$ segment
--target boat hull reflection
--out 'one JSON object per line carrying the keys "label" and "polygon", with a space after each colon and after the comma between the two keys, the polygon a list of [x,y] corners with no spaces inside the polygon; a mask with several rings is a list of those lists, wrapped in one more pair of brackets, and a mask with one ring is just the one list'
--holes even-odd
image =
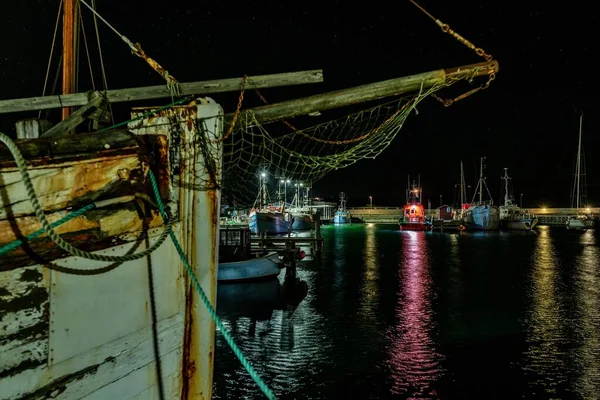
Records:
{"label": "boat hull reflection", "polygon": [[291,278],[287,277],[282,284],[278,279],[258,282],[248,282],[233,284],[219,284],[217,292],[217,308],[219,313],[230,318],[235,318],[246,317],[253,320],[262,321],[270,319],[274,310],[286,310],[295,309],[307,295],[308,291],[308,286],[306,282],[297,278]]}

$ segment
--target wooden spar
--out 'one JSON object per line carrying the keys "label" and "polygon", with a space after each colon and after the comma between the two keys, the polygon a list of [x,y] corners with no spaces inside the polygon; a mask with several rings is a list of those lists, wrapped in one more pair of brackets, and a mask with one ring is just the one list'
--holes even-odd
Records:
{"label": "wooden spar", "polygon": [[[0,114],[7,113],[77,106],[83,106],[89,102],[89,96],[86,92],[66,95],[37,97],[5,100],[0,101]],[[289,86],[323,82],[323,70],[310,70],[295,72],[254,76],[248,78],[247,88],[265,88]],[[166,85],[110,90],[106,92],[107,101],[113,103],[134,101],[163,98],[170,98],[171,94]],[[180,83],[183,95],[205,95],[219,93],[240,91],[242,78],[225,79],[184,83]]]}
{"label": "wooden spar", "polygon": [[[65,95],[74,93],[75,87],[75,80],[76,54],[75,50],[76,32],[76,26],[77,8],[74,0],[65,0],[63,10],[63,52],[62,75],[62,94]],[[62,119],[65,120],[71,113],[71,107],[66,107],[62,109]]]}
{"label": "wooden spar", "polygon": [[[490,75],[499,71],[498,61],[493,61],[480,63],[447,69],[442,69],[383,81],[316,95],[304,98],[286,101],[245,110],[241,113],[253,113],[258,123],[269,122],[309,114],[314,112],[327,110],[417,91],[422,88],[427,89],[435,85],[444,83],[448,79],[465,75],[476,77]],[[230,126],[234,113],[225,114],[225,126]],[[240,118],[238,124],[246,119]]]}
{"label": "wooden spar", "polygon": [[103,100],[102,96],[96,92],[95,97],[87,104],[83,106],[43,134],[41,135],[44,137],[56,136],[65,134],[71,131],[87,119],[87,117],[95,111],[101,104]]}

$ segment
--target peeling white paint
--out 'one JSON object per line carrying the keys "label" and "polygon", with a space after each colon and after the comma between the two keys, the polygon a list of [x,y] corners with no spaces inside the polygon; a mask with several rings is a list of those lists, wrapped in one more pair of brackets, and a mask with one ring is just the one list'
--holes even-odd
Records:
{"label": "peeling white paint", "polygon": [[[38,266],[0,273],[0,288],[6,289],[1,300],[20,298],[32,289],[44,289],[49,295],[49,316],[42,314],[48,304],[43,295],[37,297],[41,304],[30,305],[23,303],[26,308],[0,316],[0,357],[9,356],[13,361],[0,363],[5,368],[13,368],[18,361],[33,360],[44,362],[41,366],[30,366],[0,380],[0,400],[24,397],[36,400],[50,397],[60,399],[158,399],[147,267],[147,258],[128,262],[105,274],[92,276],[75,276],[48,270]],[[212,354],[214,350],[214,327],[204,307],[195,294],[191,311],[194,322],[194,344],[189,349],[184,349],[184,325],[186,310],[185,272],[173,244],[168,239],[151,257],[158,316],[159,349],[167,398],[180,398],[183,383],[190,383],[190,399],[199,393],[210,396],[212,388]],[[174,187],[178,197],[186,200],[175,204],[174,212],[182,217],[174,229],[197,272],[199,280],[214,305],[216,292],[217,238],[212,234],[214,212],[218,223],[219,193],[199,192],[192,187]],[[65,201],[91,191],[86,185],[75,185],[75,176],[82,178],[88,169],[94,185],[118,179],[119,169],[136,167],[139,160],[118,160],[104,163],[84,162],[69,163],[53,171],[47,168],[32,169],[36,188],[45,208],[59,211]],[[185,107],[185,118],[209,117],[222,114],[222,109],[210,99],[201,104]],[[24,198],[24,190],[14,171],[0,172],[9,192],[10,203]],[[186,174],[197,177],[202,166],[199,153],[191,142],[181,143],[183,154],[192,154]],[[69,256],[55,262],[60,265],[72,268],[98,268],[107,264]],[[26,328],[45,323],[48,317],[49,337],[28,336],[20,340],[9,339],[7,335],[19,335]],[[134,247],[136,253],[146,247],[130,243],[99,251],[111,255],[124,254]],[[192,377],[182,377],[183,353],[187,350],[196,369]],[[15,213],[31,212],[29,201],[23,201],[11,209]],[[22,275],[28,271],[41,271],[44,277],[36,281],[31,275],[26,283]],[[219,122],[211,134],[218,138],[223,131]],[[5,205],[0,203],[0,219],[6,218]],[[154,241],[160,229],[152,230],[150,242]],[[161,133],[169,136],[166,125]],[[189,126],[196,126],[195,121],[187,121]],[[114,172],[108,165],[114,161]],[[105,232],[115,232],[112,227]]]}

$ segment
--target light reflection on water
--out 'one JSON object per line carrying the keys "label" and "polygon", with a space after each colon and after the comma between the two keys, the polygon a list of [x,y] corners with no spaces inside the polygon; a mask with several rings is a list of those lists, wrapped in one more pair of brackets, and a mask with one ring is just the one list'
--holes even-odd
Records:
{"label": "light reflection on water", "polygon": [[531,278],[528,299],[529,306],[526,311],[525,333],[527,348],[524,354],[525,358],[523,370],[530,375],[530,382],[533,392],[544,391],[548,393],[554,393],[557,386],[565,384],[568,380],[564,373],[566,348],[560,348],[567,334],[564,324],[567,316],[564,302],[560,292],[565,290],[558,287],[561,283],[559,276],[560,269],[564,267],[557,256],[549,228],[544,226],[538,229],[539,234],[531,257],[532,267],[530,274]]}
{"label": "light reflection on water", "polygon": [[[306,297],[293,296],[294,289],[284,283],[283,275],[276,281],[219,288],[218,312],[246,356],[281,399],[396,398],[596,398],[600,392],[600,256],[596,232],[576,233],[540,226],[536,233],[511,232],[447,233],[399,232],[397,227],[358,225],[322,227],[326,245],[320,258],[302,263],[296,276],[309,285]],[[262,398],[257,387],[217,332],[214,385],[215,399]]]}
{"label": "light reflection on water", "polygon": [[396,309],[397,315],[397,325],[393,327],[388,337],[391,344],[389,353],[393,383],[391,389],[391,394],[404,394],[409,393],[416,396],[435,395],[435,391],[431,387],[441,372],[439,363],[440,357],[436,350],[436,346],[431,337],[431,331],[436,327],[432,317],[431,298],[431,281],[429,273],[429,251],[425,232],[401,232],[402,250],[399,263],[400,274],[398,304]]}

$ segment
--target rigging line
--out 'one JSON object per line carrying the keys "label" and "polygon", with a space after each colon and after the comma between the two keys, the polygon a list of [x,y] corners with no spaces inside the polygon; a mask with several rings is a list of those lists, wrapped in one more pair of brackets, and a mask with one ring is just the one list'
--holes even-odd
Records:
{"label": "rigging line", "polygon": [[87,8],[91,10],[93,14],[103,22],[112,30],[127,44],[128,44],[131,49],[134,53],[138,53],[138,50],[134,44],[125,36],[123,35],[118,31],[107,21],[92,7],[89,5],[83,0],[78,0],[81,2],[80,3],[84,4]]}
{"label": "rigging line", "polygon": [[413,0],[409,0],[410,2],[418,8],[425,14],[434,21],[437,22],[442,22],[437,19],[431,14],[421,6],[415,1]]}
{"label": "rigging line", "polygon": [[113,30],[130,48],[133,54],[145,60],[149,66],[162,76],[166,80],[168,89],[170,90],[172,99],[182,96],[182,90],[179,82],[166,70],[153,59],[147,55],[142,48],[140,43],[132,43],[128,38],[121,34],[101,16],[89,5],[83,0],[78,0],[87,7],[99,18]]}
{"label": "rigging line", "polygon": [[95,81],[93,72],[92,65],[86,33],[85,30],[82,13],[79,13],[81,30],[83,35],[85,51],[86,53],[88,64],[91,80],[92,88],[95,92],[96,90]]}
{"label": "rigging line", "polygon": [[[104,63],[99,31],[96,14],[93,14],[93,17],[96,37],[97,41],[97,45],[99,54],[101,70],[103,84],[105,92],[105,96],[108,89],[107,76]],[[115,125],[114,115],[112,107],[112,103],[108,102],[108,106],[110,111],[111,119],[111,123]],[[96,10],[96,0],[92,0],[92,7]]]}
{"label": "rigging line", "polygon": [[[45,96],[48,81],[52,58],[55,46],[58,29],[63,4],[63,0],[61,0],[59,5],[59,9],[57,15],[53,37],[50,54],[47,67],[42,96]],[[42,110],[40,110],[37,118],[41,118]]]}

